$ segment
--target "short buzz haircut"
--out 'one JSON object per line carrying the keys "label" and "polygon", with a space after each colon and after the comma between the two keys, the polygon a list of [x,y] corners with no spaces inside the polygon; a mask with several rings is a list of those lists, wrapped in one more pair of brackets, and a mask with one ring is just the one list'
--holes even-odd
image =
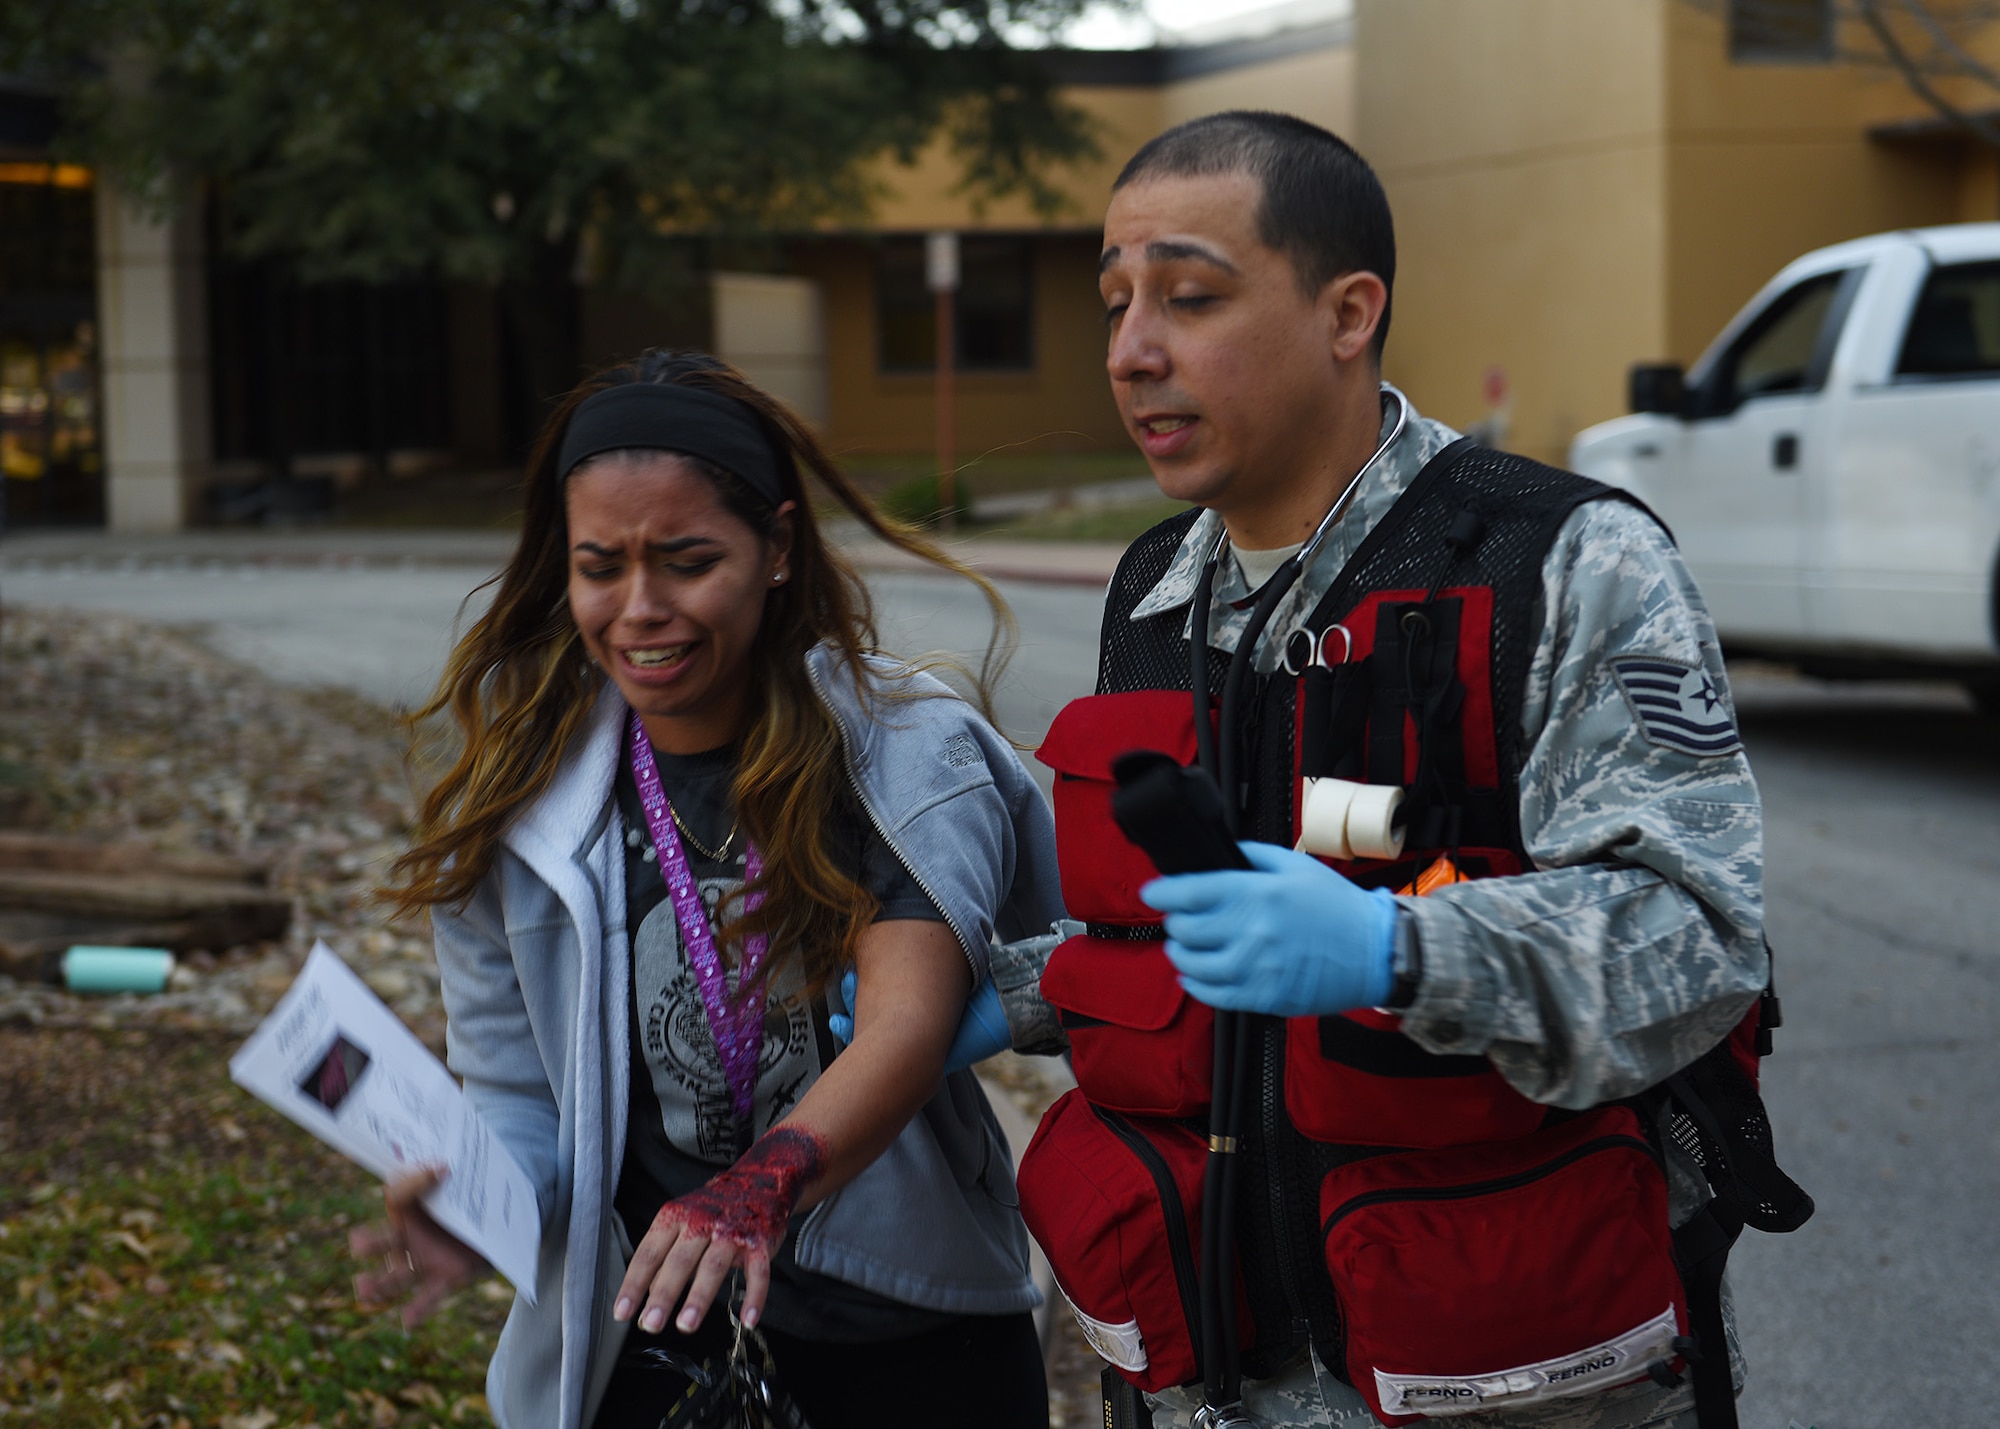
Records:
{"label": "short buzz haircut", "polygon": [[[1190,177],[1243,173],[1258,181],[1262,191],[1256,217],[1260,241],[1289,257],[1303,289],[1310,297],[1339,275],[1359,271],[1373,272],[1392,294],[1396,259],[1393,224],[1386,195],[1374,171],[1352,147],[1331,132],[1296,117],[1273,112],[1236,110],[1185,121],[1147,142],[1127,163],[1113,184],[1113,193],[1138,180],[1157,176]],[[1371,345],[1379,361],[1390,323],[1387,301]]]}

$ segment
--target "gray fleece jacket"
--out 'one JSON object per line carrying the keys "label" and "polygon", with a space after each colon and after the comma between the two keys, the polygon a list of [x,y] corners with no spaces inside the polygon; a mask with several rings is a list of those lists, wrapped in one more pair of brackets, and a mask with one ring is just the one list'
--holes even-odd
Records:
{"label": "gray fleece jacket", "polygon": [[[470,1099],[537,1186],[543,1226],[535,1307],[517,1297],[488,1371],[488,1399],[500,1429],[583,1429],[595,1413],[625,1329],[609,1313],[630,1249],[611,1204],[624,1151],[629,1079],[629,965],[621,836],[612,795],[627,706],[608,686],[549,789],[515,819],[491,871],[465,906],[433,914],[448,1029],[448,1060]],[[885,840],[945,915],[977,976],[986,976],[994,946],[1044,933],[1062,914],[1051,816],[1010,745],[938,680],[874,659],[858,677],[824,647],[808,657],[814,685],[840,729],[851,783]],[[912,1304],[949,1313],[1006,1314],[1037,1305],[1007,1145],[973,1075],[953,1073],[874,1165],[804,1216],[796,1247],[800,1265]]]}

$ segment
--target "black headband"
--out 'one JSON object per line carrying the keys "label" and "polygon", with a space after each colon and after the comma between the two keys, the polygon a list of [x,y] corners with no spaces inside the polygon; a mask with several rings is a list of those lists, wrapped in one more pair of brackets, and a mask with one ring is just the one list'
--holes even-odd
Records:
{"label": "black headband", "polygon": [[677,384],[625,383],[596,392],[577,407],[567,427],[558,456],[559,480],[588,458],[609,451],[634,448],[668,450],[702,459],[737,475],[775,506],[786,499],[778,460],[751,408],[736,399],[713,392]]}

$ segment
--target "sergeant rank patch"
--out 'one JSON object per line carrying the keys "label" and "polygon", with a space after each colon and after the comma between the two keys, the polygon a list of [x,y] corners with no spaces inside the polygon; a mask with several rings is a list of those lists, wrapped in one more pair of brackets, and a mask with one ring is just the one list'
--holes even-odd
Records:
{"label": "sergeant rank patch", "polygon": [[1610,661],[1616,678],[1649,742],[1697,757],[1714,757],[1738,751],[1742,744],[1729,711],[1711,676],[1703,669],[1653,657],[1625,656]]}

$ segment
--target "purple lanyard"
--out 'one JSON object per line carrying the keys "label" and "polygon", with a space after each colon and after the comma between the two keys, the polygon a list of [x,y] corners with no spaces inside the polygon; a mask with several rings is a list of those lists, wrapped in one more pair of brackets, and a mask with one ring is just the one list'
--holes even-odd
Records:
{"label": "purple lanyard", "polygon": [[[756,982],[769,942],[763,934],[747,938],[737,982],[739,994],[732,1000],[705,907],[682,846],[639,713],[631,713],[628,734],[629,761],[658,860],[731,1093],[736,1116],[749,1118],[753,1104],[764,1017],[764,997]],[[761,873],[761,858],[754,844],[747,846],[746,877],[753,885]],[[754,893],[746,900],[746,911],[754,911],[762,898]]]}

